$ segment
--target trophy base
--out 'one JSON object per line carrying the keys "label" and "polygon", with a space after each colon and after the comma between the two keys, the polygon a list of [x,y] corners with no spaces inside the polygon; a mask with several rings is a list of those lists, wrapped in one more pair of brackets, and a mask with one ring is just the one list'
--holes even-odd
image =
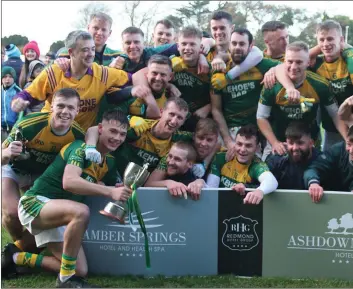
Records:
{"label": "trophy base", "polygon": [[104,210],[99,211],[100,213],[101,214],[110,218],[118,221],[122,224],[125,224],[125,219],[124,221],[126,214],[126,210],[121,206],[115,203],[111,202],[110,202],[105,206]]}

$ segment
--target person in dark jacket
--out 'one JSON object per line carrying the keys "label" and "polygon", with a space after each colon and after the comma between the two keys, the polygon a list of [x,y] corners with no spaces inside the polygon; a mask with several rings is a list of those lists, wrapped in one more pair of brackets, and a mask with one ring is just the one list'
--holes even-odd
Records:
{"label": "person in dark jacket", "polygon": [[297,189],[302,190],[306,189],[303,178],[304,172],[308,167],[321,153],[321,152],[314,147],[314,141],[311,136],[311,129],[309,125],[300,121],[292,121],[285,131],[286,139],[287,154],[283,155],[271,155],[266,159],[266,163],[277,180],[279,189]]}
{"label": "person in dark jacket", "polygon": [[16,78],[16,74],[15,70],[11,67],[7,66],[3,66],[1,72],[1,80],[2,84],[1,89],[1,141],[3,142],[7,137],[13,126],[17,120],[19,114],[11,110],[11,102],[14,97],[17,93],[22,90],[17,86],[15,82]]}
{"label": "person in dark jacket", "polygon": [[334,145],[314,161],[304,173],[304,182],[309,191],[311,197],[314,202],[319,202],[322,198],[324,189],[328,190],[343,191],[353,191],[353,125],[349,129],[346,142],[341,142]]}
{"label": "person in dark jacket", "polygon": [[24,63],[23,62],[20,57],[21,55],[21,53],[17,46],[13,45],[15,44],[10,44],[5,47],[5,53],[7,57],[7,59],[3,64],[3,66],[8,66],[12,67],[15,71],[17,76],[16,81],[16,85],[19,86],[19,80],[18,78],[21,72],[22,67]]}

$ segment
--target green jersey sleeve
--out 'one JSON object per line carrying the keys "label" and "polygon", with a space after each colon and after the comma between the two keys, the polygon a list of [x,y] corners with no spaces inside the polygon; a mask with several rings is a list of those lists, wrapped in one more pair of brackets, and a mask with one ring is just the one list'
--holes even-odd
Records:
{"label": "green jersey sleeve", "polygon": [[259,176],[263,173],[271,170],[269,169],[268,165],[264,162],[262,162],[259,158],[255,158],[255,159],[251,165],[249,169],[249,174],[252,179],[254,179],[259,180]]}
{"label": "green jersey sleeve", "polygon": [[222,153],[217,153],[213,160],[211,164],[211,171],[210,173],[215,175],[219,177],[221,177],[221,174],[222,168],[226,162],[226,153],[224,152],[220,152]]}
{"label": "green jersey sleeve", "polygon": [[162,157],[158,164],[157,168],[155,169],[166,172],[167,170],[167,164],[166,159],[167,157],[165,156],[163,157]]}
{"label": "green jersey sleeve", "polygon": [[193,136],[191,132],[177,130],[172,136],[172,142],[183,141],[188,142],[192,142],[193,138]]}
{"label": "green jersey sleeve", "polygon": [[75,141],[68,145],[68,147],[64,150],[63,155],[65,157],[63,157],[66,162],[66,164],[70,164],[78,167],[82,169],[84,169],[85,165],[85,150],[86,144],[82,141]]}
{"label": "green jersey sleeve", "polygon": [[347,68],[350,75],[351,80],[353,83],[353,48],[348,48],[343,51],[342,56],[347,65]]}
{"label": "green jersey sleeve", "polygon": [[260,94],[259,104],[260,103],[267,106],[274,106],[275,104],[276,99],[276,95],[274,89],[274,87],[270,89],[266,89],[264,86]]}
{"label": "green jersey sleeve", "polygon": [[264,74],[269,70],[274,67],[280,64],[283,64],[280,61],[267,58],[263,58],[261,62],[256,66],[260,71],[263,75]]}

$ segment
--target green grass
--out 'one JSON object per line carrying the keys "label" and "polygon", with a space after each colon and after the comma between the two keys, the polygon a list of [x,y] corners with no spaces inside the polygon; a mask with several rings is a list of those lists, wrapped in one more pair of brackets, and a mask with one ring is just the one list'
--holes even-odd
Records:
{"label": "green grass", "polygon": [[[119,277],[111,276],[104,276],[89,276],[88,281],[101,287],[130,288],[218,288],[282,288],[353,288],[353,281],[345,281],[333,279],[318,280],[310,279],[293,280],[286,278],[264,278],[260,277],[248,278],[241,278],[230,275],[217,276],[197,277],[178,277],[168,278],[161,276],[150,278],[145,278],[133,276],[123,276]],[[55,288],[56,274],[44,272],[40,272],[35,274],[30,274],[21,276],[15,279],[7,280],[2,280],[1,287],[10,288]],[[5,230],[2,229],[2,247],[11,240]]]}

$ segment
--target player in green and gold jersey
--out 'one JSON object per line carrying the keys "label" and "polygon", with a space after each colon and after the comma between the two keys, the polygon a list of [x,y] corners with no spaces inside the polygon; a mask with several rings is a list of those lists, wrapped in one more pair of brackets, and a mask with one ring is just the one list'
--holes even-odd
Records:
{"label": "player in green and gold jersey", "polygon": [[[318,138],[319,128],[316,121],[317,111],[320,103],[327,111],[335,123],[336,127],[340,131],[342,135],[346,135],[347,128],[343,122],[338,119],[337,114],[338,108],[335,102],[334,97],[329,89],[329,82],[324,78],[306,70],[309,64],[309,54],[308,47],[304,42],[299,41],[291,43],[287,46],[285,63],[286,70],[285,72],[295,85],[301,96],[298,102],[294,102],[288,99],[287,92],[285,88],[278,82],[272,89],[264,89],[261,93],[257,114],[257,119],[258,125],[263,135],[267,138],[268,144],[263,155],[263,160],[265,160],[271,150],[275,153],[282,155],[286,152],[283,143],[285,140],[285,131],[288,125],[291,120],[302,120],[311,125],[314,140]],[[271,117],[271,123],[267,120]]]}
{"label": "player in green and gold jersey", "polygon": [[[47,167],[51,164],[58,153],[65,145],[77,139],[84,140],[84,132],[74,120],[79,111],[79,95],[74,89],[66,88],[57,91],[54,96],[51,108],[51,113],[35,113],[27,115],[16,123],[7,139],[2,143],[2,224],[15,242],[19,249],[32,251],[36,248],[33,237],[27,230],[23,231],[23,228],[18,218],[17,208],[20,197],[20,190],[28,189],[33,183],[36,178],[44,172]],[[22,153],[23,149],[27,150],[27,154]],[[16,139],[20,136],[23,142]]]}
{"label": "player in green and gold jersey", "polygon": [[207,185],[214,188],[230,188],[243,195],[245,195],[245,188],[257,188],[254,191],[247,193],[243,203],[248,204],[259,204],[263,198],[263,194],[268,194],[276,190],[278,184],[275,178],[265,163],[255,156],[256,151],[259,140],[259,134],[256,126],[251,123],[240,128],[237,133],[235,139],[235,156],[233,160],[226,162],[226,153],[223,152],[216,154],[215,158],[211,165],[211,172],[207,179]]}
{"label": "player in green and gold jersey", "polygon": [[81,243],[89,221],[89,208],[82,202],[85,196],[102,196],[118,201],[125,201],[131,196],[131,189],[124,187],[115,187],[117,178],[114,159],[109,153],[119,147],[125,140],[129,124],[126,115],[118,109],[104,113],[102,123],[98,124],[99,138],[97,149],[102,154],[102,162],[98,164],[85,160],[85,143],[81,141],[76,141],[66,145],[60,152],[53,163],[49,166],[42,176],[37,179],[33,187],[24,194],[19,203],[18,213],[22,224],[34,235],[38,247],[47,247],[54,256],[44,256],[22,252],[16,252],[14,247],[8,247],[5,251],[5,264],[8,272],[16,266],[24,266],[39,267],[59,272],[56,287],[63,288],[81,288],[89,286],[83,279],[88,270],[86,258]]}
{"label": "player in green and gold jersey", "polygon": [[262,34],[265,42],[266,48],[263,52],[264,54],[264,58],[268,58],[279,61],[284,62],[286,47],[289,41],[289,37],[287,29],[286,24],[280,21],[269,21],[264,23],[261,29]]}
{"label": "player in green and gold jersey", "polygon": [[[218,90],[220,86],[215,87],[213,83],[219,80],[223,83],[225,78],[224,73],[217,72],[212,77],[213,92],[211,93],[212,111],[213,116],[219,126],[222,137],[227,148],[230,149],[234,144],[234,138],[237,130],[242,126],[251,123],[256,124],[256,115],[257,105],[261,89],[261,82],[265,73],[271,68],[279,64],[280,62],[267,59],[263,59],[258,65],[252,68],[247,72],[240,75],[240,77],[226,83],[226,85],[221,85],[222,89]],[[227,64],[227,70],[229,70],[235,65],[241,63],[248,54],[253,44],[253,35],[246,29],[240,28],[234,30],[231,36],[230,50],[232,59]]]}

